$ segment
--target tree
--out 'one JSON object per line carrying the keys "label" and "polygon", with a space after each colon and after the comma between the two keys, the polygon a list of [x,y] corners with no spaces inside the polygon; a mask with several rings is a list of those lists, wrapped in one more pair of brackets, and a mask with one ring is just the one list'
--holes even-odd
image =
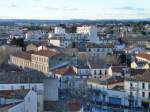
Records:
{"label": "tree", "polygon": [[120,60],[121,65],[122,64],[126,63],[126,55],[123,53],[119,56]]}
{"label": "tree", "polygon": [[24,39],[22,38],[14,38],[11,40],[11,44],[14,45],[22,47],[24,47]]}

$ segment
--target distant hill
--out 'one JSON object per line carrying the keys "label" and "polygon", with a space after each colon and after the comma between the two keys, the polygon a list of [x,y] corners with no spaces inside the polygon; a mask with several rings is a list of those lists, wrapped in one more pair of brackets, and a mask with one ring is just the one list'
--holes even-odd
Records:
{"label": "distant hill", "polygon": [[69,24],[73,23],[71,24],[76,23],[88,23],[86,24],[90,23],[88,24],[99,23],[106,23],[104,22],[108,23],[112,23],[127,22],[137,22],[146,21],[150,21],[150,18],[146,18],[148,19],[128,19],[116,20],[112,19],[112,20],[110,19],[96,20],[80,19],[64,20],[44,20],[28,19],[0,19],[0,24],[20,24],[18,23],[23,24],[57,24],[55,25],[60,24]]}

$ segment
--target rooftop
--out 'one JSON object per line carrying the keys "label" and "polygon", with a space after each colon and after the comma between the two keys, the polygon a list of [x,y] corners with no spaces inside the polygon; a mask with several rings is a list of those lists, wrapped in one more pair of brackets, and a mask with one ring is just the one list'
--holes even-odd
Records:
{"label": "rooftop", "polygon": [[22,71],[22,69],[18,67],[11,65],[5,64],[1,64],[0,67],[0,72],[6,72],[17,71],[19,71],[17,72]]}
{"label": "rooftop", "polygon": [[75,73],[74,69],[73,68],[73,67],[68,66],[66,67],[60,68],[53,71],[56,75],[57,74],[64,76],[65,75],[74,75]]}
{"label": "rooftop", "polygon": [[111,45],[107,45],[99,44],[94,44],[92,43],[91,45],[91,43],[87,45],[87,48],[113,48],[115,46]]}
{"label": "rooftop", "polygon": [[150,60],[150,54],[146,53],[140,53],[135,56],[137,57],[144,58],[145,59]]}
{"label": "rooftop", "polygon": [[41,83],[44,81],[41,79],[45,79],[47,77],[42,73],[37,71],[31,70],[33,71],[26,71],[20,70],[20,71],[16,69],[15,71],[15,69],[8,71],[6,71],[8,69],[6,65],[5,68],[6,70],[3,69],[2,71],[2,69],[3,67],[0,68],[0,84],[11,83],[30,83],[28,82],[33,83]]}
{"label": "rooftop", "polygon": [[133,76],[139,74],[143,74],[146,70],[147,69],[130,69],[130,74]]}
{"label": "rooftop", "polygon": [[127,65],[121,65],[113,64],[115,65],[111,65],[112,72],[118,73],[122,73],[123,71],[123,69],[127,68]]}
{"label": "rooftop", "polygon": [[24,98],[28,93],[30,90],[25,90],[21,89],[23,90],[19,89],[21,90],[0,90],[0,97],[12,99],[11,98],[21,99],[25,99]]}
{"label": "rooftop", "polygon": [[33,54],[38,55],[48,57],[52,57],[60,53],[50,50],[41,50],[36,52]]}
{"label": "rooftop", "polygon": [[19,104],[20,103],[22,102],[16,102],[18,103],[14,103],[3,105],[0,106],[0,112],[6,112],[11,108]]}
{"label": "rooftop", "polygon": [[128,81],[137,81],[146,82],[150,82],[150,69],[146,70],[143,74],[139,74],[134,76],[131,76],[125,79]]}
{"label": "rooftop", "polygon": [[30,62],[31,58],[31,54],[27,52],[20,52],[22,53],[17,53],[13,55],[13,56],[25,59],[25,60],[29,60]]}
{"label": "rooftop", "polygon": [[80,110],[82,106],[80,103],[81,102],[68,102],[68,108],[70,112],[75,112]]}
{"label": "rooftop", "polygon": [[122,82],[124,81],[123,77],[119,76],[113,76],[104,80],[100,79],[89,79],[88,82],[90,82],[104,85],[109,85]]}

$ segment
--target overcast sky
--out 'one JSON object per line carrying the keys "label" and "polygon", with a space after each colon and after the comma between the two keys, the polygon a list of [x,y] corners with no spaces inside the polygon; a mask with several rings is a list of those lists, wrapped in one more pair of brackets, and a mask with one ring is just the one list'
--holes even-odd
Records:
{"label": "overcast sky", "polygon": [[150,18],[150,0],[0,0],[0,18],[3,19],[129,19],[146,18]]}

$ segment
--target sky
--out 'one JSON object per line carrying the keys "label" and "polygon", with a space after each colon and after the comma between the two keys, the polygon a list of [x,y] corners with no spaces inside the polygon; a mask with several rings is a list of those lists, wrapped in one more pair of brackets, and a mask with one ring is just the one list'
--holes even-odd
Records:
{"label": "sky", "polygon": [[150,18],[150,0],[0,0],[0,19],[42,19],[53,20],[55,19],[59,20],[78,19],[92,19],[90,20],[99,19],[133,19]]}

